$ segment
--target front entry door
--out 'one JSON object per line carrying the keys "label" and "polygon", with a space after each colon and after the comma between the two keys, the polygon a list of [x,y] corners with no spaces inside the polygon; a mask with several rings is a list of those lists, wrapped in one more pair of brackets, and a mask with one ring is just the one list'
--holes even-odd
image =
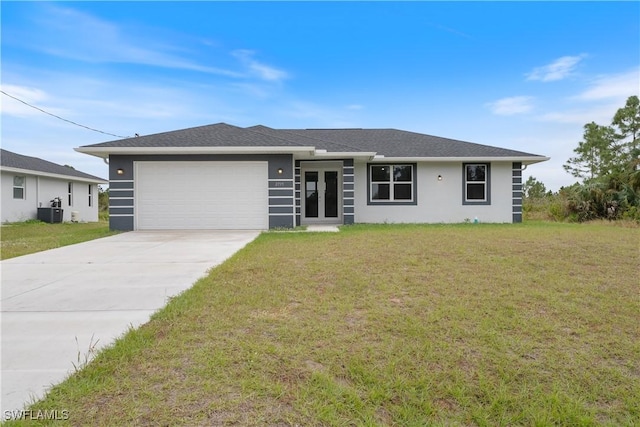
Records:
{"label": "front entry door", "polygon": [[341,198],[339,169],[307,169],[303,171],[303,185],[304,191],[302,204],[303,222],[307,224],[320,223],[341,223],[341,211],[340,206]]}

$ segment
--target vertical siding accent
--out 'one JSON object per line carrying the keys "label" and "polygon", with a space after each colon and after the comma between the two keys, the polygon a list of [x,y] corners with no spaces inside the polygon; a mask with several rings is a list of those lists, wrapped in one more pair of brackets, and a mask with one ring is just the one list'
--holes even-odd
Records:
{"label": "vertical siding accent", "polygon": [[512,223],[522,223],[522,162],[513,162],[512,167]]}
{"label": "vertical siding accent", "polygon": [[301,173],[300,160],[295,160],[294,177],[294,194],[295,216],[295,225],[300,227],[301,223]]}
{"label": "vertical siding accent", "polygon": [[353,189],[355,185],[355,176],[354,159],[345,159],[343,163],[343,223],[346,225],[353,224],[355,219],[355,193]]}
{"label": "vertical siding accent", "polygon": [[114,230],[127,231],[133,230],[134,224],[134,181],[131,179],[110,179],[109,184],[109,217],[110,229]]}

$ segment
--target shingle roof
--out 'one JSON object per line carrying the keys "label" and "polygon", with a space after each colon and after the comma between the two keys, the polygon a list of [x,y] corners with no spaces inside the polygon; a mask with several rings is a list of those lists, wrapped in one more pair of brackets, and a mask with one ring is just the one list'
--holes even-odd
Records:
{"label": "shingle roof", "polygon": [[222,123],[210,125],[90,145],[82,147],[136,147],[288,147],[311,146],[331,152],[375,152],[386,157],[460,157],[464,158],[481,157],[545,157],[519,151],[394,129],[275,129],[260,125],[246,128],[242,128]]}
{"label": "shingle roof", "polygon": [[222,123],[202,126],[119,140],[85,146],[86,147],[202,147],[233,147],[296,146],[302,145],[281,138],[259,133],[246,129]]}
{"label": "shingle roof", "polygon": [[[501,157],[524,156],[536,156],[536,155],[513,150],[462,141],[406,131],[393,129],[315,129],[293,130],[286,131],[321,140],[326,140],[356,148],[351,151],[374,151],[386,157]],[[324,148],[320,144],[317,148]]]}
{"label": "shingle roof", "polygon": [[0,149],[0,166],[9,168],[13,168],[46,173],[86,179],[96,181],[107,182],[104,179],[76,170],[72,168],[47,161],[39,158],[22,155],[4,149]]}

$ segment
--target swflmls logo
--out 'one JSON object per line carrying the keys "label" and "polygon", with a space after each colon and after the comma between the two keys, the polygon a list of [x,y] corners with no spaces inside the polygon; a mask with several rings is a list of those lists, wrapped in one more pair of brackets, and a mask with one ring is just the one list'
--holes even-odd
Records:
{"label": "swflmls logo", "polygon": [[4,413],[4,421],[13,420],[52,420],[56,421],[67,420],[69,419],[69,410],[6,410]]}

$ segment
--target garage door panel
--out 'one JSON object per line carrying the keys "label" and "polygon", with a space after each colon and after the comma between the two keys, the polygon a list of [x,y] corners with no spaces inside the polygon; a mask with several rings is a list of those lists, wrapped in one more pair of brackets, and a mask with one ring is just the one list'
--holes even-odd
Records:
{"label": "garage door panel", "polygon": [[136,162],[136,229],[268,229],[268,175],[266,162]]}

